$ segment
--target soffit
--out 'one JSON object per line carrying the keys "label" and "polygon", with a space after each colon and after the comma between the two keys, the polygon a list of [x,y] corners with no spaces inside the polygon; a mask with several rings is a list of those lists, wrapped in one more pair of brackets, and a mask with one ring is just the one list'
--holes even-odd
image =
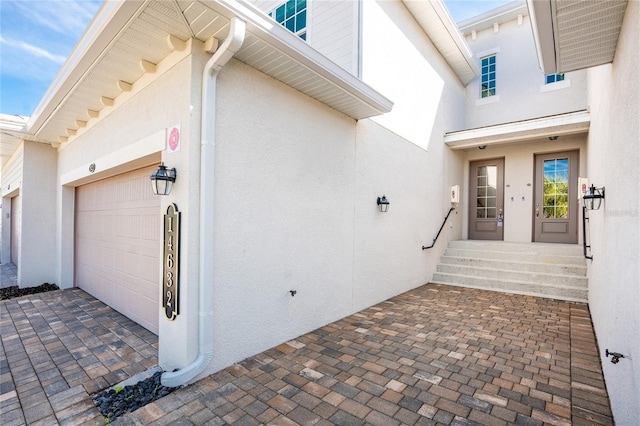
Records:
{"label": "soffit", "polygon": [[0,114],[0,171],[10,157],[20,144],[25,136],[24,129],[26,125],[28,117],[15,116],[3,114]]}
{"label": "soffit", "polygon": [[479,69],[475,63],[471,52],[463,37],[458,30],[445,6],[438,0],[429,1],[425,0],[402,0],[407,8],[455,73],[461,82],[466,85],[479,73]]}
{"label": "soffit", "polygon": [[459,150],[475,148],[486,145],[491,145],[519,143],[530,140],[551,137],[587,133],[590,125],[590,116],[588,110],[580,111],[539,118],[460,131],[446,133],[444,137],[445,144],[454,150]]}
{"label": "soffit", "polygon": [[207,0],[141,1],[131,0],[124,2],[106,2],[61,71],[38,107],[27,128],[39,138],[53,142],[63,141],[95,116],[95,112],[105,108],[102,98],[116,99],[124,90],[118,82],[133,84],[146,73],[140,64],[141,60],[157,65],[175,49],[167,40],[170,35],[184,41],[193,37],[204,42],[212,36],[221,41],[228,35],[230,18],[237,16],[247,22],[248,33],[241,49],[234,57],[259,70],[355,119],[364,118],[391,111],[392,102],[317,52],[307,44],[252,6],[232,0]]}
{"label": "soffit", "polygon": [[[88,110],[101,111],[106,106],[101,102],[102,97],[114,99],[124,91],[118,85],[119,80],[133,85],[145,72],[140,64],[141,59],[156,65],[173,51],[167,40],[167,35],[171,34],[183,40],[190,38],[189,28],[180,18],[180,13],[174,2],[133,2],[134,9],[123,10],[123,14],[131,14],[123,27],[107,25],[77,64],[80,69],[69,71],[68,79],[72,86],[68,88],[62,86],[60,92],[53,96],[49,104],[43,108],[43,113],[38,116],[32,128],[37,134],[39,138],[55,142],[68,134],[68,130],[76,130],[92,118]],[[81,63],[84,58],[89,58],[89,65]],[[112,18],[115,25],[118,20]]]}
{"label": "soffit", "polygon": [[614,57],[617,43],[627,3],[627,0],[587,1],[568,0],[529,0],[528,5],[532,18],[532,23],[541,66],[545,73],[564,72],[587,68],[612,62]]}

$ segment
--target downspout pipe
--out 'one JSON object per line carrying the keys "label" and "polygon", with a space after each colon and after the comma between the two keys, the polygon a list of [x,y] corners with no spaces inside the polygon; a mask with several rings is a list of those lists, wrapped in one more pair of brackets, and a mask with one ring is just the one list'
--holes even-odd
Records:
{"label": "downspout pipe", "polygon": [[213,291],[214,275],[213,271],[214,257],[214,191],[215,139],[216,83],[219,72],[240,48],[244,40],[246,32],[246,22],[234,16],[231,20],[229,34],[205,65],[202,78],[201,108],[200,185],[200,230],[199,289],[198,356],[191,364],[175,372],[166,372],[161,375],[161,384],[170,387],[177,387],[188,383],[204,370],[210,362],[213,356]]}

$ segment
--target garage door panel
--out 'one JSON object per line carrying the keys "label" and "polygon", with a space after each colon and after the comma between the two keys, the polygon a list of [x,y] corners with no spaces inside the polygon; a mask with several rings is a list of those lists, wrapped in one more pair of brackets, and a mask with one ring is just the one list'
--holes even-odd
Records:
{"label": "garage door panel", "polygon": [[156,167],[149,167],[79,187],[76,193],[76,285],[153,332],[157,334],[159,305],[161,216],[160,198],[152,193],[149,182],[149,177]]}

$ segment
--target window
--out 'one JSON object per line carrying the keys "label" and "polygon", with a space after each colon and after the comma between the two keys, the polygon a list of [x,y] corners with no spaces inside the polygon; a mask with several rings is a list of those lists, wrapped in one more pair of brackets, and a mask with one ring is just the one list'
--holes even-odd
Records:
{"label": "window", "polygon": [[304,40],[306,40],[306,29],[307,7],[307,0],[289,0],[272,11],[268,14],[284,27]]}
{"label": "window", "polygon": [[496,95],[496,55],[490,55],[492,56],[487,56],[481,59],[481,98],[485,98],[490,97]]}
{"label": "window", "polygon": [[545,84],[555,83],[556,82],[563,81],[564,79],[564,73],[553,73],[555,74],[550,74],[546,75],[546,82]]}

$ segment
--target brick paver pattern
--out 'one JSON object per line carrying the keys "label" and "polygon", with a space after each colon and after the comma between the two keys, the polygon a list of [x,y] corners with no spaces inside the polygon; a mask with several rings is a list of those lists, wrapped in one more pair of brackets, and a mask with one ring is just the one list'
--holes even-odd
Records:
{"label": "brick paver pattern", "polygon": [[105,420],[90,399],[90,395],[100,390],[116,384],[129,377],[157,365],[157,336],[133,322],[79,289],[69,289],[16,298],[0,302],[0,332],[2,344],[0,350],[0,422],[3,426],[14,425],[84,425],[88,424],[105,425]]}
{"label": "brick paver pattern", "polygon": [[114,421],[117,425],[190,425],[255,424],[300,425],[398,425],[402,424],[487,425],[587,425],[613,423],[589,312],[586,304],[439,285],[427,285],[391,299],[243,361]]}

